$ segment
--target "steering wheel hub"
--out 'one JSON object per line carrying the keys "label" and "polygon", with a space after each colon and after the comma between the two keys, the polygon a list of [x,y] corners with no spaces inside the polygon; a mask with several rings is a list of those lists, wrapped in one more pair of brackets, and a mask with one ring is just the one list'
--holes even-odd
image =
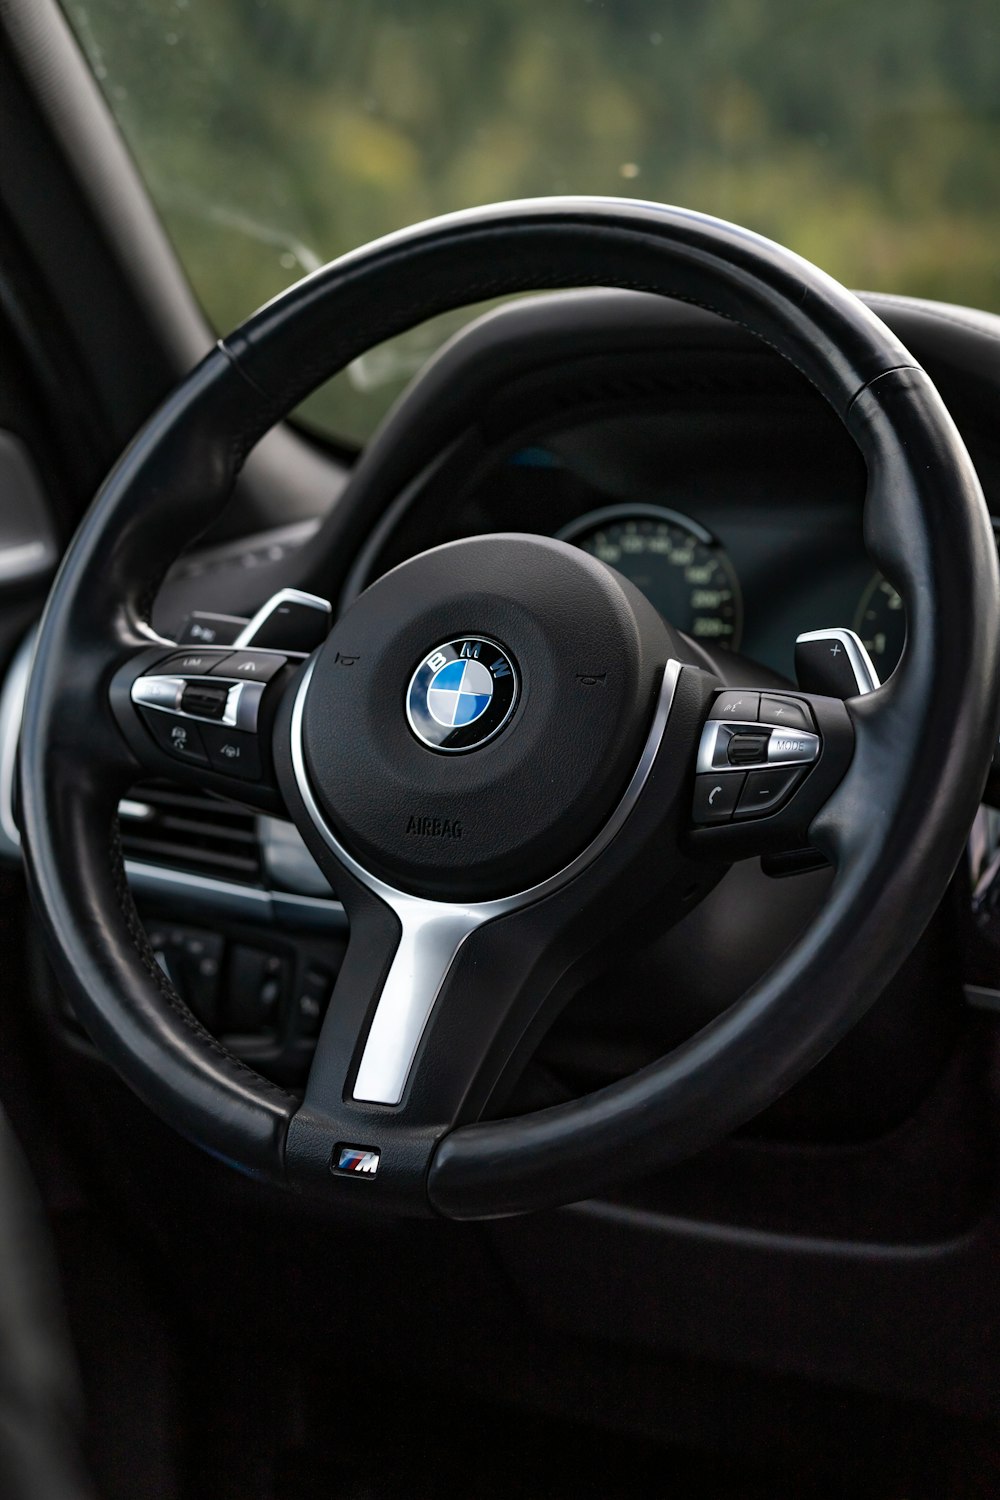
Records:
{"label": "steering wheel hub", "polygon": [[302,720],[304,757],[315,798],[331,828],[356,858],[376,875],[412,893],[442,899],[490,899],[534,885],[567,864],[597,833],[623,794],[645,738],[666,659],[677,652],[672,633],[637,589],[580,550],[547,538],[512,534],[464,540],[435,549],[401,565],[378,582],[341,618],[318,655]]}

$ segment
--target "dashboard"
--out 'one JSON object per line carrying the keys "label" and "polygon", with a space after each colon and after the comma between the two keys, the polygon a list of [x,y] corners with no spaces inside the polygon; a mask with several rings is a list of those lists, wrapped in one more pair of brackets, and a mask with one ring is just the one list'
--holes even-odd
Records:
{"label": "dashboard", "polygon": [[[528,493],[540,512],[559,516],[568,505],[578,511],[553,534],[585,550],[627,576],[672,624],[696,640],[723,650],[743,653],[788,676],[791,669],[789,646],[800,630],[816,628],[829,618],[849,625],[861,635],[883,678],[896,666],[905,640],[905,614],[899,594],[871,565],[860,546],[858,496],[847,485],[840,510],[812,505],[806,492],[776,515],[774,509],[719,493],[696,493],[667,479],[641,492],[658,498],[622,500],[617,485],[604,488],[570,435],[556,436],[551,444],[520,448],[500,463],[496,474],[469,498],[473,504],[488,503],[505,515]],[[643,419],[633,418],[619,425],[617,436],[624,447],[643,437]]]}
{"label": "dashboard", "polygon": [[[797,634],[835,624],[849,626],[861,635],[883,680],[897,664],[905,637],[905,612],[897,591],[873,569],[862,538],[865,473],[835,432],[819,473],[786,464],[781,453],[763,451],[749,411],[719,416],[718,449],[700,447],[701,420],[692,424],[683,411],[656,409],[589,418],[578,425],[540,431],[530,443],[508,445],[482,459],[473,475],[452,490],[451,477],[435,473],[410,498],[406,516],[397,516],[395,533],[364,553],[351,594],[407,555],[476,530],[540,530],[581,547],[628,576],[673,625],[703,644],[748,656],[790,679]],[[807,441],[807,418],[788,413],[785,438],[798,419],[798,443]]]}
{"label": "dashboard", "polygon": [[[484,319],[450,345],[391,413],[352,480],[379,495],[381,510],[359,548],[339,602],[344,607],[381,573],[427,547],[487,531],[539,531],[583,547],[629,576],[674,625],[702,644],[748,657],[793,681],[794,641],[800,633],[838,625],[858,631],[883,681],[898,663],[907,632],[904,604],[892,583],[877,571],[865,547],[864,512],[868,475],[848,432],[804,378],[735,328],[708,314],[638,294],[591,292],[530,299]],[[1000,515],[1000,459],[995,418],[996,320],[926,304],[875,298],[873,303],[928,364],[971,450],[992,512]],[[410,449],[408,484],[381,455]],[[317,593],[330,583],[320,552],[308,576]]]}

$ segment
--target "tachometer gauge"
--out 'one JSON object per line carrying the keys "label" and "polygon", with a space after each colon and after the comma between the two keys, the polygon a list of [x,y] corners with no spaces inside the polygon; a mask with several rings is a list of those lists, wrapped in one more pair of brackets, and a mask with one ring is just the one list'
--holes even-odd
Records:
{"label": "tachometer gauge", "polygon": [[[896,589],[877,571],[861,596],[852,626],[862,640],[881,678],[884,682],[898,664],[904,646],[906,634],[906,620],[903,602]],[[1000,549],[1000,518],[992,517],[992,523],[995,539]]]}
{"label": "tachometer gauge", "polygon": [[902,599],[892,585],[879,573],[875,573],[860,599],[853,627],[862,640],[882,681],[886,680],[895,668],[902,654],[906,632],[906,618]]}
{"label": "tachometer gauge", "polygon": [[705,528],[684,515],[662,507],[643,505],[618,505],[588,513],[564,528],[559,535],[619,570],[638,587],[670,623],[687,634],[727,650],[738,650],[742,632],[743,614],[739,582],[726,551]]}

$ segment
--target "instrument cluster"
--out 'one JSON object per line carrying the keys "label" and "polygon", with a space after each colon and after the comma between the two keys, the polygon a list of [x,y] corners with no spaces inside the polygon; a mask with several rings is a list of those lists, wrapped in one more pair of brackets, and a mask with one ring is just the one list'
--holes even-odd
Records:
{"label": "instrument cluster", "polygon": [[904,604],[893,585],[874,569],[863,543],[864,474],[834,448],[825,466],[806,468],[779,446],[745,453],[723,439],[715,445],[685,448],[655,432],[650,441],[635,420],[607,431],[593,425],[494,455],[465,484],[434,491],[435,506],[409,501],[402,518],[358,565],[359,588],[404,557],[457,536],[509,530],[547,533],[582,548],[627,576],[674,626],[711,649],[741,653],[794,681],[794,643],[799,634],[832,627],[850,627],[860,636],[882,681],[894,671],[903,651],[907,630]]}
{"label": "instrument cluster", "polygon": [[[692,517],[665,506],[625,503],[590,512],[562,528],[558,534],[626,575],[671,623],[687,634],[720,649],[738,651],[743,643],[744,607],[739,575],[722,541]],[[849,623],[863,641],[883,681],[894,670],[902,653],[907,628],[902,598],[877,570],[851,608]]]}

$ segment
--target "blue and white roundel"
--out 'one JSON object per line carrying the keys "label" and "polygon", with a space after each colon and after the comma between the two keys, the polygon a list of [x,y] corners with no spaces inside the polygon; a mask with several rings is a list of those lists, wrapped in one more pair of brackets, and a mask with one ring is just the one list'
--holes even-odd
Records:
{"label": "blue and white roundel", "polygon": [[449,728],[471,724],[488,709],[493,696],[493,680],[489,671],[479,660],[459,660],[448,662],[434,674],[427,691],[427,705],[432,716],[438,723]]}
{"label": "blue and white roundel", "polygon": [[505,648],[484,637],[468,637],[439,645],[420,662],[410,681],[406,698],[407,719],[414,734],[427,748],[448,752],[460,752],[478,748],[502,729],[513,713],[520,687],[515,663]]}

